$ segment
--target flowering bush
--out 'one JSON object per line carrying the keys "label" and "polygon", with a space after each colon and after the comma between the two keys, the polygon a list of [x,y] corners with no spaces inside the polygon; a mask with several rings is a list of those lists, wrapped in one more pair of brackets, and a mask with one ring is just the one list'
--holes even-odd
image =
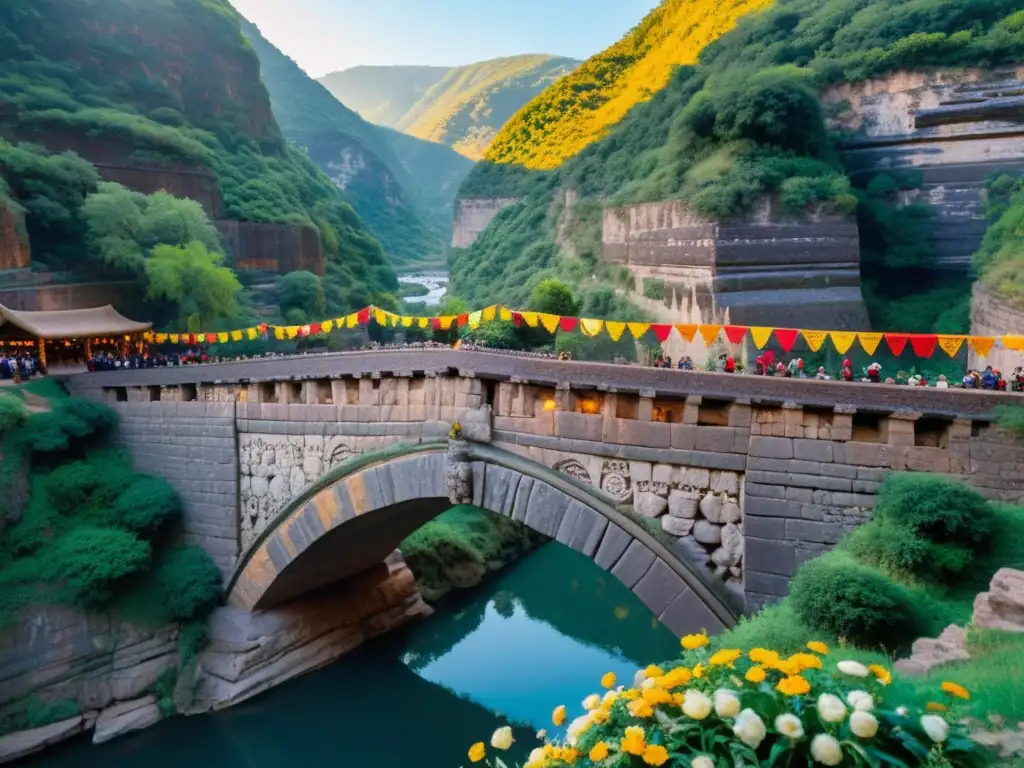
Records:
{"label": "flowering bush", "polygon": [[[618,687],[611,672],[600,680],[606,692],[588,696],[582,703],[584,713],[570,722],[564,740],[548,742],[533,750],[524,768],[557,768],[575,765],[615,768],[670,765],[691,768],[732,768],[736,766],[921,766],[957,768],[987,764],[986,755],[970,741],[952,714],[956,700],[969,698],[969,692],[954,683],[942,683],[942,695],[949,703],[932,702],[922,711],[891,701],[887,695],[891,677],[887,668],[846,660],[835,661],[824,644],[810,641],[805,651],[786,657],[767,649],[709,651],[705,635],[688,635],[681,640],[685,651],[680,665],[664,669],[652,665],[638,675],[633,688]],[[495,731],[490,749],[508,749],[512,732],[505,728]],[[492,764],[482,741],[469,750],[470,762]],[[553,712],[553,723],[560,727],[568,717],[562,705]],[[494,768],[506,766],[495,756]]]}

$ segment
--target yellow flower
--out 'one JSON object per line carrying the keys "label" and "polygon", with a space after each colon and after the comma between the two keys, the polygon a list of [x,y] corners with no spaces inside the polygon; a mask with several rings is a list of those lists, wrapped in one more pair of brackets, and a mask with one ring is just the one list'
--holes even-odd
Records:
{"label": "yellow flower", "polygon": [[652,717],[654,713],[651,703],[643,699],[638,699],[630,702],[627,706],[630,715],[640,718]]}
{"label": "yellow flower", "polygon": [[630,726],[625,729],[624,735],[620,743],[620,748],[623,753],[640,756],[644,753],[646,746],[645,734],[643,728],[636,726]]}
{"label": "yellow flower", "polygon": [[653,678],[662,676],[664,674],[663,670],[659,667],[652,664],[647,667],[644,671],[645,678]]}
{"label": "yellow flower", "polygon": [[671,689],[687,683],[691,680],[692,676],[690,670],[685,667],[677,667],[668,671],[661,681],[663,687]]}
{"label": "yellow flower", "polygon": [[791,657],[787,659],[781,659],[775,662],[771,667],[787,676],[799,675],[802,670],[798,661],[794,661]]}
{"label": "yellow flower", "polygon": [[926,706],[928,711],[937,712],[943,712],[947,711],[947,707],[941,703],[933,702],[928,702]]}
{"label": "yellow flower", "polygon": [[600,741],[592,747],[588,756],[591,761],[594,762],[602,760],[608,757],[609,753],[609,749],[606,743],[602,741]]}
{"label": "yellow flower", "polygon": [[582,704],[583,710],[590,711],[595,709],[601,704],[601,697],[597,694],[590,694],[583,700]]}
{"label": "yellow flower", "polygon": [[547,758],[548,754],[546,750],[538,747],[534,749],[530,752],[529,756],[524,768],[544,768],[547,762]]}
{"label": "yellow flower", "polygon": [[560,760],[570,765],[574,763],[580,754],[575,748],[569,747],[562,747],[558,752],[554,759]]}
{"label": "yellow flower", "polygon": [[685,693],[675,693],[672,697],[673,704],[679,707],[683,706],[685,699]]}
{"label": "yellow flower", "polygon": [[746,680],[753,683],[758,684],[764,681],[766,677],[766,673],[763,667],[757,666],[753,666],[746,672],[745,677]]}
{"label": "yellow flower", "polygon": [[941,684],[941,689],[945,692],[953,696],[966,700],[970,700],[970,695],[967,689],[953,682],[946,681]]}
{"label": "yellow flower", "polygon": [[609,717],[610,717],[609,712],[603,709],[596,709],[591,711],[589,717],[594,724],[601,724],[608,721]]}
{"label": "yellow flower", "polygon": [[491,746],[497,749],[508,750],[511,746],[514,740],[512,730],[509,726],[504,726],[494,731],[491,738]]}
{"label": "yellow flower", "polygon": [[692,669],[692,674],[693,678],[700,679],[703,675],[703,671],[704,669],[702,664],[698,664]]}
{"label": "yellow flower", "polygon": [[560,705],[555,708],[552,714],[552,721],[555,726],[561,726],[565,722],[566,716],[566,708],[564,705]]}
{"label": "yellow flower", "polygon": [[712,666],[728,666],[733,664],[742,654],[740,650],[734,649],[725,649],[717,652],[710,657],[709,664]]}
{"label": "yellow flower", "polygon": [[617,680],[616,675],[612,672],[608,672],[601,677],[600,682],[602,686],[607,689],[612,689],[615,685]]}
{"label": "yellow flower", "polygon": [[810,691],[810,686],[807,680],[799,675],[793,675],[783,679],[778,683],[777,688],[783,694],[789,696],[803,695]]}
{"label": "yellow flower", "polygon": [[468,754],[470,761],[474,763],[482,761],[485,756],[485,746],[483,742],[477,742],[470,747]]}
{"label": "yellow flower", "polygon": [[815,653],[823,655],[827,655],[829,651],[828,646],[824,643],[816,641],[812,641],[807,643],[807,648]]}
{"label": "yellow flower", "polygon": [[639,691],[633,688],[622,691],[618,697],[624,700],[629,701],[639,698],[640,694]]}
{"label": "yellow flower", "polygon": [[667,762],[669,756],[667,750],[662,745],[648,745],[644,751],[642,756],[644,763],[654,766],[660,766]]}
{"label": "yellow flower", "polygon": [[796,653],[788,658],[786,662],[794,663],[799,667],[798,672],[801,672],[812,669],[822,669],[822,664],[821,659],[813,654],[803,653]]}
{"label": "yellow flower", "polygon": [[657,687],[651,687],[642,691],[642,699],[653,705],[670,703],[672,699],[671,695],[665,689]]}
{"label": "yellow flower", "polygon": [[770,668],[780,660],[778,652],[768,650],[763,648],[753,648],[748,654],[749,659],[757,664]]}
{"label": "yellow flower", "polygon": [[875,676],[882,685],[887,685],[891,683],[892,678],[890,672],[885,667],[875,664],[868,667],[869,671],[875,675]]}
{"label": "yellow flower", "polygon": [[694,650],[706,646],[709,642],[707,635],[703,634],[691,634],[683,637],[680,642],[683,648],[687,650]]}

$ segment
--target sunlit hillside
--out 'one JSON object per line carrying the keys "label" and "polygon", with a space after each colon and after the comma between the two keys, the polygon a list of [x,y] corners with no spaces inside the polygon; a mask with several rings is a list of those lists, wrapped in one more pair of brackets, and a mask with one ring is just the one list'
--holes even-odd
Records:
{"label": "sunlit hillside", "polygon": [[695,63],[702,49],[735,26],[738,17],[770,5],[773,0],[666,0],[618,43],[589,59],[577,70],[540,94],[517,113],[496,136],[484,157],[496,163],[513,163],[533,169],[551,169],[603,136],[609,127],[619,122],[634,105],[647,99],[666,85],[675,66]]}

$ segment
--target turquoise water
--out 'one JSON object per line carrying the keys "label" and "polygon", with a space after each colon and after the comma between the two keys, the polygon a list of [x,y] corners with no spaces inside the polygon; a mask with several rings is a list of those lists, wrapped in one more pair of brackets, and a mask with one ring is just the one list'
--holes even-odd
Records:
{"label": "turquoise water", "polygon": [[556,705],[567,704],[571,718],[586,695],[599,689],[599,676],[611,670],[628,683],[638,667],[677,655],[679,643],[626,588],[587,559],[554,542],[529,555],[482,586],[441,603],[434,617],[370,643],[329,666],[220,713],[176,719],[98,747],[85,740],[43,755],[27,763],[35,768],[76,768],[80,766],[174,768],[191,765],[225,768],[297,768],[306,766],[452,768],[467,764],[466,749],[475,740],[487,741],[494,728],[513,722],[517,743],[511,757],[521,759],[538,743],[534,733],[542,727],[555,734],[549,715]]}

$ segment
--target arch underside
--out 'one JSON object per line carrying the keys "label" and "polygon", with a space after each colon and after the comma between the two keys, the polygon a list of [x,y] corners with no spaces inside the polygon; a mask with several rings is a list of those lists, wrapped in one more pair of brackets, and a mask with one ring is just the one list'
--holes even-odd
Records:
{"label": "arch underside", "polygon": [[[446,476],[447,462],[446,445],[436,445],[372,461],[352,470],[341,467],[286,508],[240,560],[227,590],[230,605],[250,610],[273,608],[301,595],[367,570],[385,560],[404,538],[451,506]],[[632,590],[669,629],[678,634],[703,630],[716,632],[734,624],[738,610],[727,594],[693,566],[680,560],[644,528],[618,510],[594,490],[534,462],[490,446],[474,445],[470,452],[474,505],[512,518],[586,555]]]}

